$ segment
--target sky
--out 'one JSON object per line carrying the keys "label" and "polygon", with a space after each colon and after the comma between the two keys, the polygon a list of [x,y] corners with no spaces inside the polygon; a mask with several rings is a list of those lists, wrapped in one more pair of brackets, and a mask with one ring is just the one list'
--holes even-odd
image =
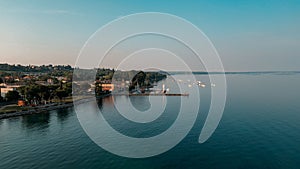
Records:
{"label": "sky", "polygon": [[143,12],[159,12],[172,14],[183,18],[191,22],[204,32],[214,45],[219,54],[226,71],[255,71],[278,70],[300,70],[300,1],[294,0],[249,0],[239,1],[229,0],[225,1],[209,0],[203,1],[199,0],[191,1],[132,0],[124,1],[119,0],[95,1],[87,0],[83,1],[65,0],[0,0],[0,63],[21,64],[32,64],[36,65],[49,64],[67,64],[74,65],[80,50],[91,35],[101,27],[106,24],[115,19],[131,14]]}

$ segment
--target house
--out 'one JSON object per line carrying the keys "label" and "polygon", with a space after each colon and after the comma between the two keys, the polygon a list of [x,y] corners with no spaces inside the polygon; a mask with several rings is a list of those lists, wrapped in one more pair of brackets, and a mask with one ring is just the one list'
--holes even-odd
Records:
{"label": "house", "polygon": [[47,82],[49,85],[53,85],[54,84],[53,79],[49,78],[48,80],[47,78]]}
{"label": "house", "polygon": [[1,96],[4,98],[9,91],[15,91],[15,88],[1,88]]}
{"label": "house", "polygon": [[7,87],[1,88],[1,96],[4,97],[5,97],[6,94],[10,91],[16,91],[17,89],[18,88],[22,86],[19,85],[4,85]]}
{"label": "house", "polygon": [[32,77],[28,75],[27,75],[23,77],[23,80],[28,80],[32,79]]}
{"label": "house", "polygon": [[26,104],[27,103],[23,100],[18,100],[18,106],[25,106]]}
{"label": "house", "polygon": [[104,84],[100,84],[102,88],[102,91],[113,91],[114,89],[114,84],[106,83]]}

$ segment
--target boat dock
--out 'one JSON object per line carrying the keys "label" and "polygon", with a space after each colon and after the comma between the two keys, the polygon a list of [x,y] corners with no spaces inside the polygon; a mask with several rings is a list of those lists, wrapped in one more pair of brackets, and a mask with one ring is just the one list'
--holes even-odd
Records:
{"label": "boat dock", "polygon": [[116,96],[189,96],[189,94],[187,93],[140,93],[136,94],[132,93],[114,93],[111,95]]}

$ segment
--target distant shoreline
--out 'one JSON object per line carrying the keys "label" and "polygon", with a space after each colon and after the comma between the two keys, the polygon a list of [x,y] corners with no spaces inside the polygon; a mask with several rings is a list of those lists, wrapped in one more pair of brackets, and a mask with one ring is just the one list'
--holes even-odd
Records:
{"label": "distant shoreline", "polygon": [[[284,74],[289,73],[300,73],[300,71],[228,71],[222,72],[218,71],[214,72],[196,71],[189,72],[187,71],[168,71],[170,72],[165,72],[172,75],[179,74],[191,74],[189,73],[196,74],[204,75],[213,74],[279,74],[286,73]],[[160,73],[162,73],[161,71]]]}
{"label": "distant shoreline", "polygon": [[[25,71],[20,71],[26,73],[42,73],[46,70],[36,70],[33,68],[32,70],[27,68],[34,67],[47,67],[51,66],[52,67],[56,67],[65,70],[73,71],[74,69],[91,70],[97,69],[101,69],[103,68],[84,69],[85,68],[74,67],[68,64],[58,64],[52,65],[53,64],[44,65],[42,64],[38,65],[22,64],[14,63],[16,64],[8,63],[0,63],[0,71],[13,72],[17,72],[19,71],[15,69],[15,66],[18,66],[24,68],[22,69],[26,68],[29,70]],[[249,70],[241,71],[243,70],[237,71],[213,71],[209,72],[202,70],[198,70],[196,71],[192,71],[193,74],[242,74],[261,73],[300,73],[300,70]],[[166,72],[167,71],[151,70],[145,70],[145,72],[157,72],[171,74],[183,74],[190,73],[192,72],[182,70],[176,71],[177,70],[173,70]],[[140,71],[138,70],[120,70],[116,69],[116,71]],[[7,70],[7,65],[9,68],[9,66],[13,67],[12,70]],[[106,68],[109,69],[115,69],[113,68]]]}

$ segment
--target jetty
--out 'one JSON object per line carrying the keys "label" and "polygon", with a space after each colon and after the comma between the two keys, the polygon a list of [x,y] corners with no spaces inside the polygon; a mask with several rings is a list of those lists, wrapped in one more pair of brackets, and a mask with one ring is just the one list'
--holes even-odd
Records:
{"label": "jetty", "polygon": [[111,95],[116,96],[189,96],[189,94],[187,93],[114,93]]}

